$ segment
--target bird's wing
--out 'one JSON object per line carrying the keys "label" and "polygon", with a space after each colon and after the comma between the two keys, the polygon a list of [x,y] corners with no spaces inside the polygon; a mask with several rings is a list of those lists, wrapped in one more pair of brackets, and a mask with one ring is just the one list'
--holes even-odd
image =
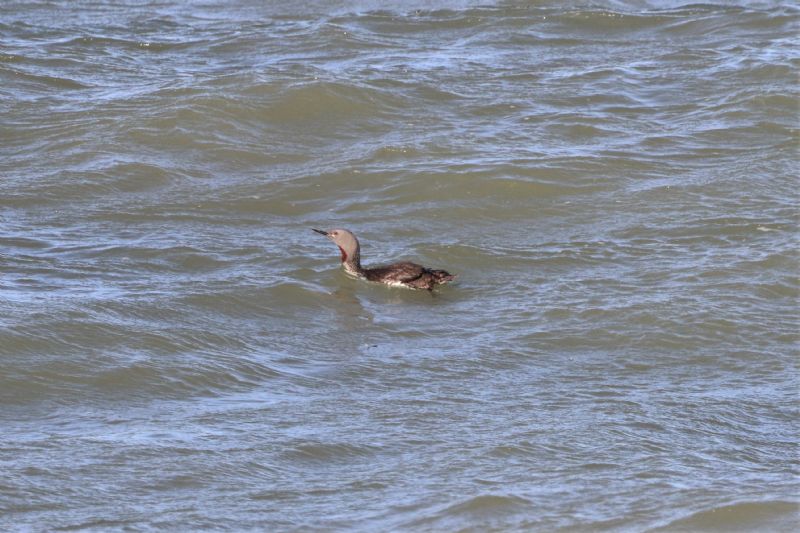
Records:
{"label": "bird's wing", "polygon": [[365,276],[368,280],[373,281],[408,283],[421,277],[427,270],[420,265],[408,262],[403,262],[390,265],[366,269]]}

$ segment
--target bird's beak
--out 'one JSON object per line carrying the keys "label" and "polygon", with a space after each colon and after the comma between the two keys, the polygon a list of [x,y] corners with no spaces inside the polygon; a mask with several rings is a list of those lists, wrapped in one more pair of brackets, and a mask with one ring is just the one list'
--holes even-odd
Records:
{"label": "bird's beak", "polygon": [[328,232],[321,230],[313,228],[311,228],[312,230],[313,231],[325,236],[328,236]]}

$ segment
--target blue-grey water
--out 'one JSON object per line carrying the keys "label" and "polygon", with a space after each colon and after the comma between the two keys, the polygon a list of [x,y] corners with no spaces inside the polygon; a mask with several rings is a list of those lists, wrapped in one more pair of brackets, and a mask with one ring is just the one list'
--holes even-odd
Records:
{"label": "blue-grey water", "polygon": [[[312,2],[133,0],[122,2],[27,0],[0,2],[0,529],[7,531],[93,530],[430,531],[793,531],[800,526],[800,428],[798,196],[800,12],[793,2],[568,1]],[[364,283],[341,271],[338,249],[310,227],[348,228],[359,236],[367,266],[405,258],[458,274],[457,281],[430,294]]]}

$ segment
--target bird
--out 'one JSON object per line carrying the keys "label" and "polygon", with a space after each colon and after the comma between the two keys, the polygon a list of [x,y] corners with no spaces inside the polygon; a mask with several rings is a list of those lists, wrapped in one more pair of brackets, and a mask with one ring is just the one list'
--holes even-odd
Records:
{"label": "bird", "polygon": [[341,261],[345,272],[358,278],[391,286],[432,291],[436,285],[444,284],[453,280],[456,276],[444,270],[431,269],[412,262],[399,262],[388,265],[371,268],[363,268],[360,261],[360,245],[358,239],[351,231],[344,229],[334,229],[327,231],[311,228],[315,232],[327,237],[337,245],[341,253]]}

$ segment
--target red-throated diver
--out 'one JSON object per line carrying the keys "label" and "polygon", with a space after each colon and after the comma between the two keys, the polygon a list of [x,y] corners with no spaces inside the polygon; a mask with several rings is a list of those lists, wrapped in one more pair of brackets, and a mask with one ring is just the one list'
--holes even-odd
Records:
{"label": "red-throated diver", "polygon": [[436,285],[446,283],[457,277],[443,270],[430,269],[411,262],[400,262],[389,265],[372,268],[362,268],[360,261],[360,246],[359,242],[353,233],[344,229],[335,229],[327,231],[312,228],[312,230],[329,238],[338,246],[341,253],[341,260],[344,268],[347,273],[365,280],[386,284],[392,286],[400,286],[413,289],[423,289],[432,290]]}

